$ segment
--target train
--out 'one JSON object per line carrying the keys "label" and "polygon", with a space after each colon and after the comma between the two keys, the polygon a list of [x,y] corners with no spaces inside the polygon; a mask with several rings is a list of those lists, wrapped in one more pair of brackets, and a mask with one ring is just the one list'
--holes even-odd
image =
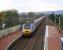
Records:
{"label": "train", "polygon": [[32,20],[34,21],[30,23],[26,23],[21,26],[23,27],[22,30],[23,36],[31,36],[33,33],[37,28],[40,24],[44,18],[46,16],[41,16],[43,17],[40,17],[36,19]]}

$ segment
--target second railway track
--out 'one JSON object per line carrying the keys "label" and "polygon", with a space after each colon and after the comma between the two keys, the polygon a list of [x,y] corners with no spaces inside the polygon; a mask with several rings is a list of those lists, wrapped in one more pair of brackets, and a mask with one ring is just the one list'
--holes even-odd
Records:
{"label": "second railway track", "polygon": [[12,47],[10,48],[9,46],[8,50],[44,50],[43,47],[44,49],[43,45],[44,47],[44,41],[43,41],[45,33],[45,21],[43,21],[40,25],[36,31],[36,33],[35,31],[33,36],[29,38],[25,38],[21,37],[17,42],[18,43],[14,43],[16,44]]}

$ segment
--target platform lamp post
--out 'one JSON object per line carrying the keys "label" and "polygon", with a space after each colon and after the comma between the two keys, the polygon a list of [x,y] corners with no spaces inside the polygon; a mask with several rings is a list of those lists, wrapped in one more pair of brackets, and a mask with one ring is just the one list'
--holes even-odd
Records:
{"label": "platform lamp post", "polygon": [[[12,20],[13,18],[12,26],[13,26],[17,25],[13,23],[15,20],[16,19],[11,17]],[[15,11],[13,8],[11,11],[13,17],[15,16],[13,15],[15,12]]]}
{"label": "platform lamp post", "polygon": [[2,30],[5,26],[4,21],[4,16],[7,14],[3,14],[2,17]]}
{"label": "platform lamp post", "polygon": [[[7,14],[3,14],[2,17],[2,30],[3,30],[5,26],[4,21],[4,16]],[[4,38],[4,33],[2,33],[2,34]]]}

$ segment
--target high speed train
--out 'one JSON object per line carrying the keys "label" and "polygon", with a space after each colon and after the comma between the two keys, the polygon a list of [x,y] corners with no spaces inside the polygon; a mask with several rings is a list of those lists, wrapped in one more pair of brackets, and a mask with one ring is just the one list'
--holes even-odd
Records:
{"label": "high speed train", "polygon": [[33,33],[37,28],[40,24],[44,18],[45,16],[41,17],[40,17],[32,21],[34,22],[30,23],[27,23],[22,25],[23,29],[22,27],[22,32],[24,36],[29,36],[33,34]]}

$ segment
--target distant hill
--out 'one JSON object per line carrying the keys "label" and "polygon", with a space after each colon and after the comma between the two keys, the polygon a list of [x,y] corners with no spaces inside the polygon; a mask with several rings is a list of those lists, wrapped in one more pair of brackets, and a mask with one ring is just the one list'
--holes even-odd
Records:
{"label": "distant hill", "polygon": [[63,10],[57,10],[59,11],[54,11],[42,12],[45,14],[50,14],[54,12],[56,14],[63,14]]}
{"label": "distant hill", "polygon": [[[40,17],[41,16],[51,14],[53,13],[58,14],[63,14],[63,10],[55,10],[57,11],[53,11],[41,12],[33,12],[34,14]],[[30,12],[24,12],[19,14],[21,15],[19,16],[27,18],[28,17],[28,13]]]}

